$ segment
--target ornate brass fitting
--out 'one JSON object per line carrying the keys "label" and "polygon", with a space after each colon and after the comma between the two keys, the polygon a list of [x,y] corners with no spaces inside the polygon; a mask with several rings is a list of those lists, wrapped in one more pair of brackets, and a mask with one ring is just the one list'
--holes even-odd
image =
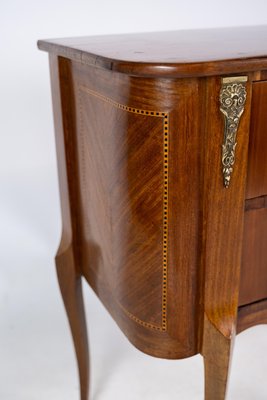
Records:
{"label": "ornate brass fitting", "polygon": [[222,85],[220,93],[220,110],[223,114],[225,123],[224,134],[224,140],[222,146],[222,168],[224,185],[227,189],[230,183],[231,175],[233,171],[233,166],[235,162],[235,151],[237,143],[236,137],[241,116],[243,113],[247,94],[246,89],[247,76],[222,78]]}

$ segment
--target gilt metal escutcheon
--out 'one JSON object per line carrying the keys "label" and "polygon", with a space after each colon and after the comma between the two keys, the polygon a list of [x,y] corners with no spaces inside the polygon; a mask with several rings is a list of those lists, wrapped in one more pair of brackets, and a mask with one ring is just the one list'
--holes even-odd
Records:
{"label": "gilt metal escutcheon", "polygon": [[225,188],[229,187],[232,172],[235,161],[235,153],[237,142],[237,132],[240,120],[243,113],[247,95],[246,88],[247,76],[238,76],[232,77],[222,78],[222,84],[220,94],[220,110],[224,117],[224,138],[222,146],[222,163],[223,181]]}

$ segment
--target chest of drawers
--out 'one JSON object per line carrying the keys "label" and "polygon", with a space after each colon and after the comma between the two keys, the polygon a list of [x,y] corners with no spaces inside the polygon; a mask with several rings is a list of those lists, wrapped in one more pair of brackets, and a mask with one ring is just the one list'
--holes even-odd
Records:
{"label": "chest of drawers", "polygon": [[235,334],[250,326],[267,321],[267,70],[267,27],[251,27],[194,31],[168,32],[38,41],[39,48],[49,52],[63,224],[62,237],[56,258],[58,278],[70,324],[78,361],[82,400],[88,400],[89,384],[88,345],[81,287],[82,276],[89,283],[127,337],[141,351],[157,357],[177,359],[202,353],[205,364],[205,400],[225,400],[229,366]]}

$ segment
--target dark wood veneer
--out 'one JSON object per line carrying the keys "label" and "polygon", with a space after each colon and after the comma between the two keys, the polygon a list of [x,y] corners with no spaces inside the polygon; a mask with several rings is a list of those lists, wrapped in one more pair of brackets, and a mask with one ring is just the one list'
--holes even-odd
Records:
{"label": "dark wood veneer", "polygon": [[267,194],[267,167],[266,160],[267,152],[266,154],[267,140],[267,81],[253,82],[253,91],[251,111],[252,115],[251,122],[251,129],[249,150],[248,161],[249,159],[248,171],[246,195],[246,199],[259,197]]}
{"label": "dark wood veneer", "polygon": [[261,196],[259,197],[248,199],[245,200],[245,211],[249,211],[254,210],[267,208],[267,196]]}
{"label": "dark wood veneer", "polygon": [[177,77],[208,76],[226,74],[235,74],[246,72],[259,71],[267,68],[267,53],[265,45],[267,37],[267,26],[258,26],[256,27],[248,27],[188,30],[120,35],[110,35],[90,37],[57,39],[51,40],[41,40],[37,43],[40,49],[98,68],[120,72],[130,75],[164,77]]}
{"label": "dark wood veneer", "polygon": [[[59,282],[69,320],[78,361],[81,389],[81,400],[87,400],[89,393],[89,368],[87,335],[80,278],[86,279],[127,337],[140,350],[153,356],[174,359],[188,357],[201,352],[205,362],[205,400],[224,400],[235,333],[267,320],[266,240],[267,234],[267,141],[265,133],[267,109],[267,70],[266,27],[175,32],[39,41],[39,48],[49,51],[62,213],[62,236],[56,259]],[[238,128],[235,159],[229,188],[225,188],[222,173],[222,145],[224,137],[224,120],[220,108],[221,77],[233,77],[246,76],[246,103]]]}

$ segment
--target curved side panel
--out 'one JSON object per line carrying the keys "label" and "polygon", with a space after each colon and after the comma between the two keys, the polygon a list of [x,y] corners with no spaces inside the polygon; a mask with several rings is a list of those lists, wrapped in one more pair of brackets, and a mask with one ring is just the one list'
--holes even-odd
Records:
{"label": "curved side panel", "polygon": [[[77,123],[78,179],[80,210],[81,241],[80,245],[83,274],[130,340],[143,351],[155,356],[170,358],[181,358],[195,354],[197,346],[196,341],[195,297],[193,281],[196,277],[197,224],[198,216],[194,201],[187,199],[188,188],[179,186],[174,180],[176,175],[171,167],[176,163],[175,159],[184,149],[186,158],[196,124],[191,126],[187,119],[187,109],[195,103],[190,98],[198,87],[195,81],[185,82],[135,78],[96,69],[72,63]],[[183,227],[183,215],[178,221],[178,209],[186,205],[190,209],[185,218],[190,217],[192,226],[188,230]],[[186,239],[190,244],[185,254],[176,257],[175,241],[179,242],[178,248],[182,248]],[[184,197],[178,205],[174,202],[182,188]],[[179,172],[183,175],[183,154],[180,160]],[[187,179],[197,168],[192,166],[187,172]],[[175,146],[180,139],[181,148],[176,154]],[[181,136],[173,129],[181,128]],[[190,210],[194,205],[194,219]],[[181,125],[181,119],[188,122]],[[191,182],[193,189],[197,182]],[[178,235],[184,231],[184,237]],[[182,132],[185,124],[186,132]]]}
{"label": "curved side panel", "polygon": [[[166,229],[163,204],[168,202],[163,200],[165,191],[167,196],[167,185],[164,185],[163,148],[169,149],[164,144],[164,137],[168,137],[168,130],[164,136],[164,122],[168,120],[168,113],[153,112],[125,106],[82,85],[78,85],[78,91],[80,112],[79,116],[80,134],[81,174],[82,178],[81,187],[82,209],[85,228],[84,232],[86,245],[92,241],[100,247],[103,255],[110,246],[110,252],[103,266],[103,272],[122,311],[139,324],[158,330],[166,330],[166,287],[167,251],[163,242],[163,233]],[[109,221],[99,225],[103,215],[109,215]],[[102,115],[106,117],[92,120],[87,114],[92,115]]]}

